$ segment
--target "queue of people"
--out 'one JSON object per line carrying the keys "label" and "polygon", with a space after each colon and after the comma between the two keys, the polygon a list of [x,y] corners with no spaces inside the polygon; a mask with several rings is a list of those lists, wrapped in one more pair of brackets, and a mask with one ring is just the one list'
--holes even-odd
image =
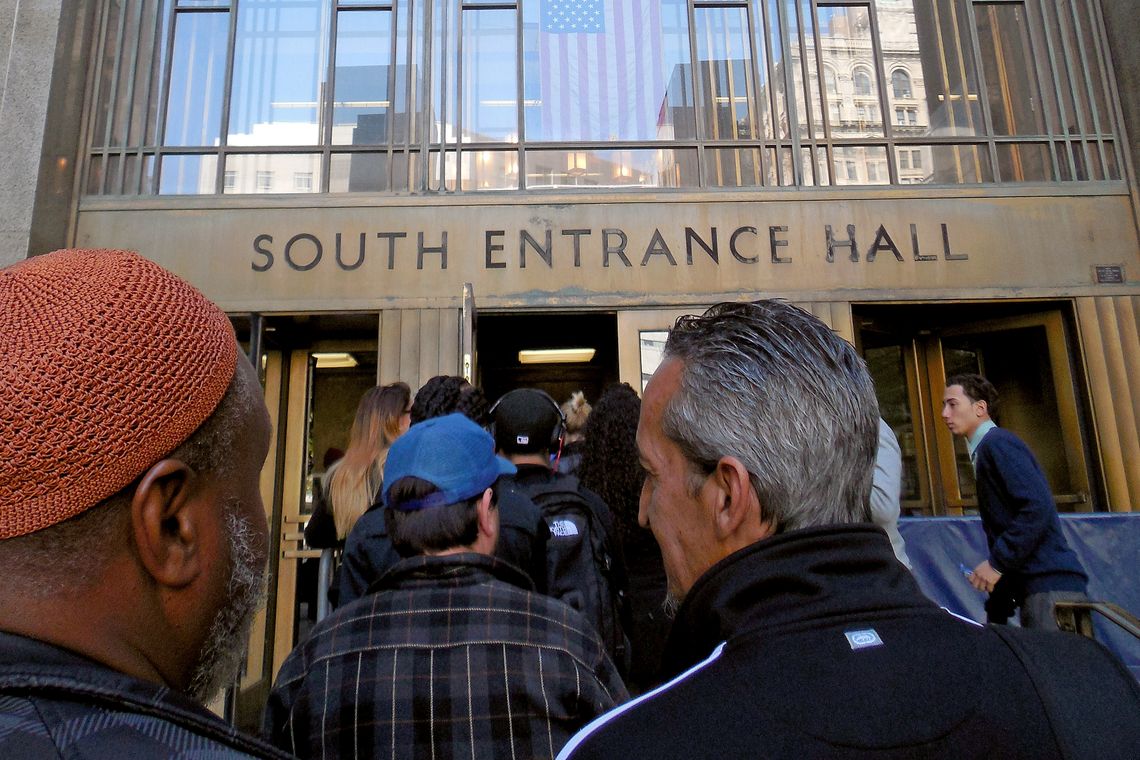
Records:
{"label": "queue of people", "polygon": [[0,270],[0,340],[7,365],[0,400],[0,748],[1,757],[920,757],[1140,757],[1140,688],[1115,657],[1093,640],[1045,629],[1053,601],[1084,593],[1086,577],[1057,528],[1057,514],[1040,468],[1023,442],[995,425],[996,391],[976,375],[948,378],[943,415],[951,431],[967,438],[991,555],[970,571],[971,584],[991,594],[993,623],[1020,605],[1026,627],[982,625],[950,615],[923,596],[889,532],[898,510],[874,501],[897,496],[871,379],[855,350],[809,313],[777,300],[723,304],[676,322],[643,398],[626,385],[607,389],[587,418],[576,476],[558,470],[568,420],[557,401],[534,388],[511,391],[492,405],[462,378],[435,377],[414,395],[401,383],[364,395],[346,454],[327,489],[337,537],[345,541],[339,604],[287,658],[272,687],[260,739],[243,735],[201,706],[235,677],[253,614],[264,595],[268,535],[258,485],[271,434],[254,368],[240,353],[226,315],[185,282],[135,253],[62,250]]}

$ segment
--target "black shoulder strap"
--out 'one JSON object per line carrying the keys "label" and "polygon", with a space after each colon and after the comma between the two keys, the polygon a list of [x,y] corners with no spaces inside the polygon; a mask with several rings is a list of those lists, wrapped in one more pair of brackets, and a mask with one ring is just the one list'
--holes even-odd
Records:
{"label": "black shoulder strap", "polygon": [[[1128,739],[1119,732],[1120,725],[1135,721],[1137,706],[1140,702],[1140,688],[1119,662],[1097,642],[1079,637],[1075,634],[1035,635],[1041,633],[999,625],[988,625],[988,629],[1003,641],[1022,666],[1036,690],[1061,756],[1067,758],[1135,757],[1135,738],[1140,733],[1134,730],[1125,732],[1134,738]],[[1121,698],[1121,684],[1132,698]],[[1130,747],[1119,746],[1117,742],[1129,743]],[[1029,646],[1037,640],[1040,646]]]}

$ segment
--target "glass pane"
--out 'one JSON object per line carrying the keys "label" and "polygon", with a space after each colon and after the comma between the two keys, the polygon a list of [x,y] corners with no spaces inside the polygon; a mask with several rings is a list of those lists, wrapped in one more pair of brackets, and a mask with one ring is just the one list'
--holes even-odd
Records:
{"label": "glass pane", "polygon": [[[831,87],[831,78],[835,78],[834,91],[826,94],[829,103],[834,102],[839,105],[839,120],[832,119],[831,134],[833,138],[845,138],[884,135],[884,129],[880,110],[878,73],[868,62],[873,61],[869,13],[866,7],[840,7],[820,7],[818,12],[824,69],[825,90]],[[882,25],[884,39],[888,33],[895,34],[896,23]],[[900,52],[890,48],[890,55],[907,55],[905,39],[899,41],[904,47]],[[884,19],[893,19],[897,14],[887,14]]]}
{"label": "glass pane", "polygon": [[822,186],[826,186],[832,184],[830,177],[829,162],[827,157],[828,153],[826,148],[820,146],[815,149],[815,177],[817,185]]}
{"label": "glass pane", "polygon": [[[878,0],[876,8],[882,46],[886,53],[883,70],[890,73],[892,83],[887,93],[893,133],[909,136],[917,135],[966,136],[986,134],[979,99],[979,91],[967,14],[958,0]],[[910,96],[904,87],[895,87],[896,80],[901,81],[903,73],[910,79]],[[903,120],[899,122],[896,109],[903,109]]]}
{"label": "glass pane", "polygon": [[975,16],[983,69],[994,134],[1003,135],[1045,134],[1046,129],[1042,105],[1036,77],[1025,9],[1022,4],[980,5],[975,5]]}
{"label": "glass pane", "polygon": [[329,192],[381,192],[390,190],[388,153],[348,153],[346,154],[332,154],[331,159]]}
{"label": "glass pane", "polygon": [[[774,176],[766,182],[761,163],[761,151],[757,149],[706,149],[704,153],[706,184],[711,187],[757,187],[766,184],[775,185]],[[769,166],[769,172],[773,167]]]}
{"label": "glass pane", "polygon": [[801,156],[801,168],[804,186],[808,186],[816,184],[815,179],[815,170],[812,159],[811,148],[801,148],[800,154]]}
{"label": "glass pane", "polygon": [[706,140],[757,138],[757,124],[754,110],[755,90],[753,79],[746,10],[742,8],[699,8],[695,10],[697,53],[697,87],[700,118],[704,127]]}
{"label": "glass pane", "polygon": [[[939,49],[954,40],[930,40],[920,53],[919,22],[912,0],[878,0],[877,10],[881,43],[885,56],[882,68],[887,86],[887,115],[894,135],[909,137],[930,132],[930,109],[927,104],[928,85],[926,70],[942,81],[942,61]],[[930,42],[943,42],[941,46]]]}
{"label": "glass pane", "polygon": [[[786,14],[789,31],[789,64],[792,69],[795,122],[794,127],[802,138],[823,137],[821,96],[817,64],[814,29],[809,7],[796,0],[786,0]],[[800,44],[801,25],[805,44]],[[820,14],[829,13],[832,9],[820,9]],[[813,127],[809,130],[809,115]]]}
{"label": "glass pane", "polygon": [[145,173],[153,164],[150,156],[142,157],[134,153],[125,157],[122,188],[122,193],[128,195],[136,195],[142,192],[149,192],[150,184],[150,179]]}
{"label": "glass pane", "polygon": [[114,145],[114,140],[109,131],[110,123],[113,119],[113,113],[117,106],[117,82],[115,77],[117,61],[123,52],[118,42],[118,29],[120,22],[120,16],[124,11],[119,3],[109,3],[106,7],[106,37],[107,43],[104,48],[102,58],[99,62],[98,77],[96,83],[98,97],[101,102],[95,112],[95,121],[92,142],[92,147],[109,147]]}
{"label": "glass pane", "polygon": [[641,384],[643,393],[651,376],[661,364],[665,345],[668,335],[668,331],[639,331],[641,370]]}
{"label": "glass pane", "polygon": [[87,163],[87,175],[86,194],[91,195],[103,195],[103,182],[105,161],[101,155],[91,156]]}
{"label": "glass pane", "polygon": [[1058,166],[1061,181],[1071,181],[1075,179],[1079,181],[1098,180],[1102,178],[1100,159],[1096,143],[1083,143],[1078,141],[1054,143],[1054,147],[1057,152]]}
{"label": "glass pane", "polygon": [[1050,152],[1045,144],[1033,143],[1020,143],[1016,144],[997,144],[997,153],[1000,182],[1041,182],[1053,180],[1052,164],[1050,158]]}
{"label": "glass pane", "polygon": [[[1015,432],[1027,442],[1044,471],[1054,494],[1073,493],[1074,486],[1065,446],[1055,383],[1050,359],[1051,349],[1045,328],[1039,325],[942,339],[944,355],[955,355],[961,365],[973,368],[966,371],[982,371],[998,390],[1000,404],[997,408],[995,420],[999,425]],[[967,461],[967,479],[972,488],[973,473]]]}
{"label": "glass pane", "polygon": [[462,190],[493,190],[518,189],[519,182],[518,151],[469,151],[462,154]]}
{"label": "glass pane", "polygon": [[780,150],[780,166],[781,184],[784,186],[791,186],[795,184],[794,175],[794,170],[792,158],[793,154],[791,149],[785,148]]}
{"label": "glass pane", "polygon": [[[1101,134],[1114,134],[1112,126],[1114,120],[1106,98],[1106,88],[1104,78],[1101,74],[1103,61],[1101,57],[1101,50],[1091,16],[1091,10],[1089,4],[1077,4],[1071,7],[1080,24],[1085,57],[1087,62],[1091,84],[1090,90]],[[1094,128],[1090,121],[1090,129]]]}
{"label": "glass pane", "polygon": [[[442,153],[438,151],[432,151],[429,156],[428,175],[428,189],[435,191],[444,190],[455,191],[456,163],[455,151],[449,151]],[[442,185],[440,181],[441,161],[443,161],[444,177]]]}
{"label": "glass pane", "polygon": [[768,148],[763,150],[764,156],[764,164],[766,171],[766,180],[765,185],[774,187],[779,185],[779,173],[778,150],[774,148]]}
{"label": "glass pane", "polygon": [[1104,147],[1107,165],[1105,174],[1107,179],[1112,180],[1118,180],[1122,179],[1116,157],[1116,144],[1113,142],[1105,142]]}
{"label": "glass pane", "polygon": [[338,14],[332,133],[332,144],[380,144],[387,142],[391,105],[388,85],[391,63],[391,13],[387,11],[343,11]]}
{"label": "glass pane", "polygon": [[[767,0],[761,9],[764,10],[767,24],[769,45],[771,52],[771,63],[773,68],[772,89],[774,97],[774,105],[776,116],[773,127],[778,133],[776,136],[781,139],[791,138],[791,120],[787,98],[785,78],[785,68],[789,64],[786,59],[779,29],[778,7],[781,0]],[[763,50],[762,45],[757,46]]]}
{"label": "glass pane", "polygon": [[524,26],[524,80],[526,133],[528,141],[605,141],[691,138],[695,136],[686,2],[682,0],[578,0],[574,3],[523,0]]}
{"label": "glass pane", "polygon": [[834,184],[839,185],[875,185],[886,184],[890,181],[886,163],[886,148],[881,146],[837,146],[832,149],[834,176]]}
{"label": "glass pane", "polygon": [[229,156],[226,160],[224,183],[224,193],[229,194],[286,193],[310,193],[319,191],[321,156],[317,154],[244,154]]}
{"label": "glass pane", "polygon": [[[966,340],[958,338],[943,344],[942,352],[946,375],[980,373],[984,372],[978,350]],[[953,436],[953,452],[958,482],[959,492],[964,499],[975,498],[976,488],[973,468],[964,438],[960,436]],[[976,513],[976,510],[964,510],[968,513]]]}
{"label": "glass pane", "polygon": [[131,146],[128,136],[136,109],[135,99],[138,95],[132,90],[135,84],[138,64],[137,54],[147,21],[146,17],[140,17],[137,3],[126,4],[127,10],[122,17],[125,22],[121,30],[115,30],[123,41],[120,55],[116,98],[111,139],[111,146]]}
{"label": "glass pane", "polygon": [[167,0],[136,0],[131,3],[110,3],[105,6],[105,33],[102,43],[93,45],[91,55],[95,56],[98,47],[100,57],[91,59],[92,66],[99,64],[91,98],[93,125],[91,140],[93,147],[137,147],[145,143],[152,144],[160,97],[151,94],[160,86],[164,69],[160,62],[164,60],[168,9]]}
{"label": "glass pane", "polygon": [[567,151],[531,151],[527,153],[526,189],[541,189],[575,187],[609,187],[614,188],[647,187],[669,188],[696,187],[698,183],[696,151],[679,149],[635,149],[631,150]]}
{"label": "glass pane", "polygon": [[918,470],[918,461],[914,427],[908,390],[903,347],[898,344],[865,349],[864,356],[870,374],[873,379],[880,415],[894,431],[901,449],[903,465],[901,495],[902,501],[916,501],[922,498]]}
{"label": "glass pane", "polygon": [[206,155],[167,155],[162,157],[160,175],[159,194],[213,194],[215,190],[217,163],[217,156],[212,154]]}
{"label": "glass pane", "polygon": [[177,8],[223,7],[229,7],[231,0],[177,0]]}
{"label": "glass pane", "polygon": [[225,71],[229,29],[229,12],[178,14],[175,25],[175,34],[166,114],[164,144],[178,146],[217,146],[220,136],[220,123],[225,81]]}
{"label": "glass pane", "polygon": [[390,157],[387,153],[346,153],[331,155],[329,192],[403,192],[420,187],[422,166],[418,154],[396,153]]}
{"label": "glass pane", "polygon": [[900,184],[969,184],[994,182],[987,145],[907,145],[895,148]]}
{"label": "glass pane", "polygon": [[238,13],[229,131],[230,145],[311,145],[319,142],[319,95],[324,85],[329,37],[328,4],[318,0],[241,0]]}
{"label": "glass pane", "polygon": [[518,107],[516,86],[515,10],[474,10],[463,12],[464,29],[462,70],[464,79],[463,89],[462,138],[464,142],[518,142]]}
{"label": "glass pane", "polygon": [[162,91],[162,81],[164,69],[161,62],[166,60],[167,26],[166,2],[162,0],[143,0],[143,18],[139,43],[133,99],[133,112],[128,140],[129,145],[156,145],[157,122],[159,106],[163,100]]}

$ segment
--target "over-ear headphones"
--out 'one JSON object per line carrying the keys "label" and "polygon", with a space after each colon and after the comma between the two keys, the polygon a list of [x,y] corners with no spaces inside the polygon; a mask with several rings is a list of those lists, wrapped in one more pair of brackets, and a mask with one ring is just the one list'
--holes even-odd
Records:
{"label": "over-ear headphones", "polygon": [[560,457],[566,429],[566,419],[559,404],[545,391],[535,388],[520,388],[505,393],[493,404],[488,413],[490,420],[489,433],[497,440],[495,428],[495,414],[500,405],[509,398],[524,394],[541,397],[548,403],[554,411],[558,420],[552,430],[548,448],[551,452],[557,452],[554,461],[554,467],[556,471]]}

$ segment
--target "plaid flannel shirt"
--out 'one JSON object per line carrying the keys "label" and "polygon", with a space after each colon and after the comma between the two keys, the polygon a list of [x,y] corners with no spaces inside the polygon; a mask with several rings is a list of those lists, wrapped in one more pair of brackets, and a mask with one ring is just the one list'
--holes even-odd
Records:
{"label": "plaid flannel shirt", "polygon": [[490,557],[471,553],[438,557],[421,556],[400,562],[375,583],[369,594],[324,619],[284,663],[267,703],[264,730],[269,741],[301,757],[350,758],[552,758],[578,729],[629,696],[591,625],[574,610],[556,600],[528,591],[529,581],[519,570]]}

